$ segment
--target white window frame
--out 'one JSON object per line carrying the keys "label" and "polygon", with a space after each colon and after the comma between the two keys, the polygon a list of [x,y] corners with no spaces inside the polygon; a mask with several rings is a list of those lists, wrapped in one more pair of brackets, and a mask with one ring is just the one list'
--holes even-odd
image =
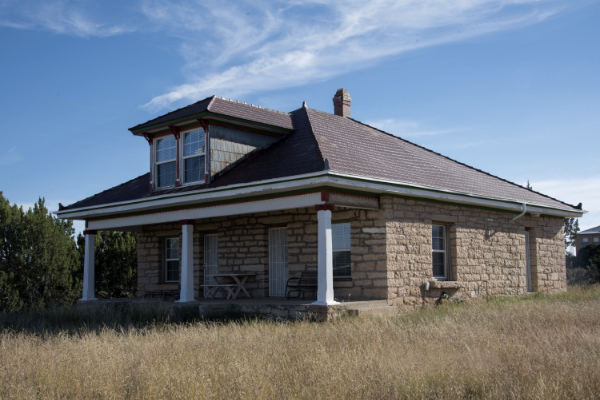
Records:
{"label": "white window frame", "polygon": [[[351,247],[351,243],[349,248],[336,248],[338,249],[332,247],[332,258],[334,258],[333,255],[337,252],[350,252],[350,259],[353,257],[352,256]],[[335,274],[335,270],[334,268],[333,278],[340,279],[347,278],[351,278],[352,276],[352,265],[351,259],[350,261],[350,275],[336,276]],[[334,226],[340,226],[347,225],[349,229],[350,234],[350,244],[351,242],[352,235],[351,232],[351,224],[349,223],[340,223],[336,224],[332,224],[332,237],[333,235],[333,230]]]}
{"label": "white window frame", "polygon": [[[206,133],[203,128],[195,128],[180,132],[180,145],[179,149],[180,153],[180,177],[182,185],[187,185],[195,184],[204,183],[204,176],[197,181],[186,182],[185,177],[185,160],[191,158],[204,156],[204,169],[206,175],[206,146],[207,148],[206,141],[207,137]],[[186,135],[197,130],[201,131],[204,137],[204,152],[201,154],[196,154],[189,156],[185,156],[185,139]]]}
{"label": "white window frame", "polygon": [[[177,283],[181,281],[180,261],[181,255],[179,249],[178,250],[179,257],[170,259],[166,257],[168,257],[168,240],[175,240],[179,241],[179,237],[173,237],[169,238],[164,238],[164,277],[165,283]],[[178,261],[179,279],[175,280],[168,280],[168,261]]]}
{"label": "white window frame", "polygon": [[[443,260],[444,276],[434,276],[432,277],[438,280],[449,280],[448,267],[448,252],[447,254],[448,246],[448,226],[441,224],[437,224],[433,223],[432,226],[432,253],[443,253],[444,255]],[[433,249],[433,227],[435,226],[442,227],[444,232],[443,241],[444,239],[444,250],[439,250]],[[432,258],[432,271],[433,269],[433,256]]]}
{"label": "white window frame", "polygon": [[[155,188],[160,189],[172,187],[175,187],[175,183],[173,185],[163,186],[159,186],[159,182],[158,167],[163,164],[173,162],[177,163],[177,140],[173,135],[166,135],[159,138],[154,138],[154,152],[153,156],[154,162],[154,177],[155,185],[154,183]],[[171,136],[176,142],[175,147],[176,151],[175,158],[169,160],[158,162],[158,144],[160,141],[170,137]],[[177,174],[176,174],[174,182],[176,181]]]}

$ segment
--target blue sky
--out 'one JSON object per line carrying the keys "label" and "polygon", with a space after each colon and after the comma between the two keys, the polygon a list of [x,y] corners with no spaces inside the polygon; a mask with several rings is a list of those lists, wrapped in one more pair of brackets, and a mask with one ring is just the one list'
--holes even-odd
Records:
{"label": "blue sky", "polygon": [[312,108],[332,112],[332,98],[337,88],[346,87],[352,96],[352,117],[520,185],[530,181],[534,189],[575,205],[580,201],[589,212],[580,222],[583,229],[600,225],[600,172],[598,164],[600,125],[600,1],[514,0],[328,1],[262,1],[242,2],[145,0],[125,2],[95,1],[0,1],[0,189],[11,202],[29,206],[42,196],[51,210],[56,210],[59,202],[69,204],[148,172],[148,143],[126,131],[130,127],[213,94],[284,111],[295,110],[305,101]]}

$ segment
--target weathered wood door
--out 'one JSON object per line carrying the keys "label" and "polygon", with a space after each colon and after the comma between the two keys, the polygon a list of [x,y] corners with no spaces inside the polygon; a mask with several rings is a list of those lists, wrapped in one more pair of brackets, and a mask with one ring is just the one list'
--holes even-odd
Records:
{"label": "weathered wood door", "polygon": [[530,243],[529,232],[525,230],[525,236],[526,258],[526,274],[527,290],[528,292],[532,292],[532,277],[531,266],[530,247]]}
{"label": "weathered wood door", "polygon": [[287,228],[283,227],[284,228],[269,228],[269,296],[276,297],[284,297],[288,278],[288,257],[287,234]]}
{"label": "weathered wood door", "polygon": [[[208,234],[204,236],[204,284],[215,284],[214,278],[209,278],[208,275],[218,274],[219,270],[218,249],[218,234]],[[206,286],[204,289],[204,296],[206,296],[207,292]]]}

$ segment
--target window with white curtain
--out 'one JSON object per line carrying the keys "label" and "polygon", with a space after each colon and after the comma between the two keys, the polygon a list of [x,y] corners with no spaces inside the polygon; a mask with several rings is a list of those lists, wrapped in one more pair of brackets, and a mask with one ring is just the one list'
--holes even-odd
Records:
{"label": "window with white curtain", "polygon": [[196,129],[192,131],[184,134],[183,153],[183,157],[184,171],[183,175],[184,179],[184,183],[203,181],[205,173],[205,134],[203,129]]}
{"label": "window with white curtain", "polygon": [[432,225],[432,257],[433,277],[439,279],[448,279],[447,262],[447,230],[445,225]]}
{"label": "window with white curtain", "polygon": [[332,225],[333,263],[333,277],[351,277],[351,244],[350,223],[343,224],[336,224]]}
{"label": "window with white curtain", "polygon": [[165,251],[164,255],[165,273],[165,282],[179,282],[180,278],[180,269],[179,238],[166,238],[165,241]]}
{"label": "window with white curtain", "polygon": [[159,188],[163,187],[174,186],[176,179],[176,148],[177,143],[174,136],[167,136],[167,137],[156,140],[156,164],[157,186]]}

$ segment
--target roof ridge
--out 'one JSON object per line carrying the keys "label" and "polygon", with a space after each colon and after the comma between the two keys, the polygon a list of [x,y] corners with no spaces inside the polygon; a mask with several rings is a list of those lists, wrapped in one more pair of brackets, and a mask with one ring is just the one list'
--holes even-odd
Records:
{"label": "roof ridge", "polygon": [[319,112],[343,118],[346,118],[352,121],[380,132],[397,139],[420,148],[437,155],[445,158],[451,161],[476,171],[487,175],[505,182],[523,189],[527,190],[573,208],[575,209],[575,206],[562,201],[542,193],[527,188],[514,182],[510,181],[469,165],[453,159],[440,153],[436,152],[425,147],[412,142],[403,138],[384,131],[375,127],[354,119],[350,117],[343,117],[317,110],[314,110]]}
{"label": "roof ridge", "polygon": [[211,96],[211,100],[210,101],[206,108],[209,112],[210,110],[210,108],[214,102],[214,101],[217,96],[216,95],[212,95],[214,96]]}
{"label": "roof ridge", "polygon": [[[314,132],[313,126],[310,117],[308,113],[309,108],[307,107],[302,107],[299,109],[294,111],[299,111],[304,110],[306,114],[307,119],[310,132],[314,139],[317,145],[317,148],[321,157],[323,161],[323,168],[325,169],[325,158],[321,149],[321,148],[318,138],[317,140],[317,136]],[[328,166],[331,168],[331,165]],[[312,110],[314,109],[309,109]]]}
{"label": "roof ridge", "polygon": [[[240,101],[226,98],[218,96],[214,96],[214,97],[222,100],[240,104],[246,105],[257,108],[276,113],[284,115],[290,115],[290,113],[272,109],[256,105],[253,104]],[[209,105],[209,107],[212,103],[212,100]]]}
{"label": "roof ridge", "polygon": [[70,207],[74,205],[101,195],[107,192],[118,188],[122,186],[130,183],[145,176],[150,174],[150,172],[148,172],[144,174],[125,182],[118,185],[110,188],[78,201],[69,205],[65,207],[65,209],[69,209]]}

